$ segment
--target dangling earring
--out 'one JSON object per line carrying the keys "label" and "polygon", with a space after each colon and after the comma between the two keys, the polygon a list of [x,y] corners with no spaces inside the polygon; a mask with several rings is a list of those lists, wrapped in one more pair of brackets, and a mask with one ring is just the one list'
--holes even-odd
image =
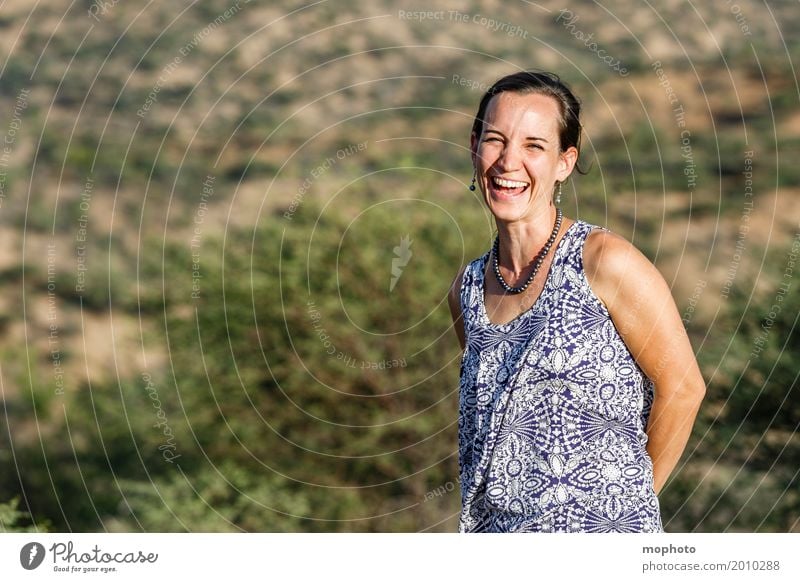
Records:
{"label": "dangling earring", "polygon": [[556,206],[560,205],[561,199],[562,190],[562,186],[561,182],[558,182],[558,187],[555,199],[555,204]]}
{"label": "dangling earring", "polygon": [[476,180],[476,170],[474,170],[474,172],[471,184],[469,187],[470,192],[471,191],[475,191],[476,189],[476,184],[475,186]]}

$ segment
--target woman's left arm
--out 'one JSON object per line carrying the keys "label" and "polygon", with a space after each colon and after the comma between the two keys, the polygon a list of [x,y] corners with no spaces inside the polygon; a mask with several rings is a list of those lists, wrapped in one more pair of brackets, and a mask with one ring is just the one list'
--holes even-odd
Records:
{"label": "woman's left arm", "polygon": [[615,325],[629,350],[642,370],[654,383],[655,395],[646,432],[648,436],[647,451],[653,461],[655,493],[659,493],[683,453],[706,390],[692,347],[668,285],[654,265],[628,241],[616,234],[596,229],[587,238],[584,249],[584,269],[592,289],[608,310]]}

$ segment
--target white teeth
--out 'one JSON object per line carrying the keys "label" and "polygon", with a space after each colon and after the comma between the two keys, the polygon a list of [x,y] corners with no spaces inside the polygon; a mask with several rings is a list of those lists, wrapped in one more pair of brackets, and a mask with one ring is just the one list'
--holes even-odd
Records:
{"label": "white teeth", "polygon": [[494,176],[493,179],[496,184],[503,187],[510,188],[515,188],[524,187],[528,185],[526,182],[521,182],[503,179],[496,176]]}

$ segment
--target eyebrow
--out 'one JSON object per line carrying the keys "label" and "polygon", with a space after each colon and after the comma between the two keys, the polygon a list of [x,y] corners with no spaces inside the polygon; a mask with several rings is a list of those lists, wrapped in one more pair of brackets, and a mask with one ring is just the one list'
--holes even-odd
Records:
{"label": "eyebrow", "polygon": [[[546,138],[529,136],[524,139],[528,140],[535,141],[541,141],[546,143],[550,143],[545,139]],[[495,133],[504,137],[502,133],[502,132],[495,130],[490,129],[486,129],[483,133]]]}

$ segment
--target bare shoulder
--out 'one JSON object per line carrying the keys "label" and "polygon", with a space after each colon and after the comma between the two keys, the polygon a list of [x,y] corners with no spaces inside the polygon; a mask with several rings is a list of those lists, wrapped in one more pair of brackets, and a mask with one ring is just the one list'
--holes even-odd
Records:
{"label": "bare shoulder", "polygon": [[646,293],[657,293],[666,290],[666,283],[652,262],[628,240],[614,232],[596,228],[587,235],[583,251],[583,265],[586,276],[594,292],[610,311],[622,301],[628,302],[635,296],[641,301]]}
{"label": "bare shoulder", "polygon": [[595,227],[587,236],[584,247],[583,256],[584,268],[588,274],[600,276],[611,271],[618,274],[620,270],[639,269],[643,267],[642,262],[651,263],[630,241],[614,232]]}

